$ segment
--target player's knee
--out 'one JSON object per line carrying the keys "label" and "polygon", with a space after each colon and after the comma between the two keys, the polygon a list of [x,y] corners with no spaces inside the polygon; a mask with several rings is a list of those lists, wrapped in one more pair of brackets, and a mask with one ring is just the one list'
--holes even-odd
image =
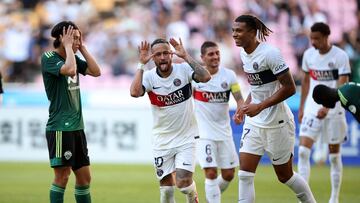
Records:
{"label": "player's knee", "polygon": [[179,188],[182,188],[187,187],[192,184],[193,180],[192,181],[192,177],[185,177],[183,178],[177,178],[176,182],[176,186]]}
{"label": "player's knee", "polygon": [[299,152],[299,158],[304,159],[309,159],[310,157],[310,149],[306,148],[308,147],[300,146],[299,149],[298,154]]}
{"label": "player's knee", "polygon": [[255,173],[245,171],[241,170],[239,170],[238,173],[239,181],[243,182],[244,183],[251,184],[249,183],[253,182],[255,174]]}
{"label": "player's knee", "polygon": [[206,178],[211,179],[216,179],[217,177],[217,171],[215,170],[206,170],[205,174]]}
{"label": "player's knee", "polygon": [[234,176],[234,172],[236,171],[233,170],[231,171],[227,171],[222,173],[222,178],[227,181],[229,181],[229,182],[233,180]]}
{"label": "player's knee", "polygon": [[55,178],[54,182],[58,185],[62,186],[66,186],[67,183],[69,179],[71,171],[70,172],[70,168],[69,170],[63,169],[65,170],[55,172]]}
{"label": "player's knee", "polygon": [[286,183],[293,175],[293,173],[286,172],[282,173],[281,172],[277,172],[277,176],[278,180],[282,183]]}

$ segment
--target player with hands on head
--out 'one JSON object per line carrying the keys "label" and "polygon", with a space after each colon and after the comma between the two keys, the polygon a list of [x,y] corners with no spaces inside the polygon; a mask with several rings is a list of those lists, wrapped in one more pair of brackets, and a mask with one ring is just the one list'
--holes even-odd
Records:
{"label": "player with hands on head", "polygon": [[[90,190],[90,183],[91,179],[89,166],[90,164],[88,153],[86,137],[84,131],[84,126],[80,93],[79,78],[79,74],[97,77],[101,74],[100,69],[94,58],[87,50],[82,41],[82,35],[78,27],[72,21],[62,21],[54,26],[51,31],[51,36],[55,38],[53,45],[55,49],[44,53],[41,58],[42,75],[47,97],[50,102],[49,113],[49,118],[46,127],[46,136],[48,147],[50,161],[50,165],[54,170],[54,179],[50,189],[50,203],[62,203],[64,198],[64,193],[72,170],[75,175],[75,193],[76,203],[91,203]],[[85,60],[80,59],[75,53],[79,50]]]}
{"label": "player with hands on head", "polygon": [[[192,93],[191,84],[193,80],[197,82],[206,82],[210,80],[211,76],[208,71],[204,68],[189,55],[184,48],[180,38],[179,42],[172,38],[168,41],[161,39],[156,39],[150,45],[147,41],[142,41],[139,47],[139,64],[130,88],[130,93],[132,97],[140,97],[147,93],[150,99],[153,117],[152,143],[153,147],[154,164],[157,177],[160,183],[160,203],[171,203],[175,202],[174,193],[175,185],[179,188],[182,193],[186,195],[187,203],[193,203],[198,202],[198,198],[195,183],[193,179],[193,173],[195,169],[195,137],[198,136],[198,131],[192,104],[191,97]],[[179,64],[172,63],[172,59],[174,54],[186,61]],[[145,66],[151,59],[155,62],[155,68],[145,71]],[[170,45],[176,50],[172,51]]]}

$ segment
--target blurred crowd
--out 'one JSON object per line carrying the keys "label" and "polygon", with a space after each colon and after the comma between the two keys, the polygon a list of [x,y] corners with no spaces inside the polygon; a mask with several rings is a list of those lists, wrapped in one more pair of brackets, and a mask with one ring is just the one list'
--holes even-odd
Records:
{"label": "blurred crowd", "polygon": [[[239,78],[243,78],[242,65],[239,52],[239,48],[235,47],[231,34],[232,21],[238,16],[245,13],[251,13],[261,18],[274,33],[266,40],[281,49],[298,85],[301,78],[301,60],[304,50],[311,45],[308,36],[311,25],[315,22],[321,21],[329,24],[331,28],[331,41],[345,50],[350,57],[353,71],[352,80],[360,83],[360,8],[360,0],[190,0],[1,0],[0,5],[0,70],[5,82],[28,83],[41,83],[40,55],[44,52],[52,49],[52,40],[50,36],[50,31],[53,25],[62,20],[70,20],[75,22],[80,28],[84,36],[85,43],[89,50],[96,58],[102,69],[102,85],[117,86],[121,84],[125,86],[129,84],[135,71],[138,60],[137,47],[142,40],[152,41],[157,38],[180,37],[191,55],[200,60],[200,47],[203,41],[212,40],[218,43],[221,51],[222,65],[232,69],[238,74]],[[84,83],[91,86],[91,81]]]}

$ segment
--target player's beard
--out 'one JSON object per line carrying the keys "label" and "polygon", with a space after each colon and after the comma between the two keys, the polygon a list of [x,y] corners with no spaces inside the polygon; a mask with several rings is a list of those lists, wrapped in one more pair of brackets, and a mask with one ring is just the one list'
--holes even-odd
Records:
{"label": "player's beard", "polygon": [[169,71],[171,67],[171,63],[167,63],[161,62],[157,65],[157,69],[158,68],[160,72],[164,72],[165,73]]}

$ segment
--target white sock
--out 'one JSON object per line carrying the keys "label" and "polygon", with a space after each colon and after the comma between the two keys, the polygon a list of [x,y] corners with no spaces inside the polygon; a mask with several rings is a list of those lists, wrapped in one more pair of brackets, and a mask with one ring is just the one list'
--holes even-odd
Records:
{"label": "white sock", "polygon": [[306,182],[301,176],[294,172],[293,176],[285,183],[290,189],[294,191],[298,199],[303,203],[316,203],[316,202],[308,184]]}
{"label": "white sock", "polygon": [[239,196],[238,203],[254,203],[255,201],[255,196],[254,179],[255,173],[239,170],[238,172],[239,182],[239,189],[238,187],[239,192]]}
{"label": "white sock", "polygon": [[309,182],[310,172],[310,154],[311,150],[308,148],[300,145],[298,153],[299,154],[298,161],[298,173],[304,178],[307,183]]}
{"label": "white sock", "polygon": [[331,197],[329,203],[338,203],[338,202],[342,179],[342,170],[343,166],[342,162],[341,155],[340,153],[332,154],[332,152],[329,156],[330,165],[331,185]]}
{"label": "white sock", "polygon": [[206,201],[209,203],[220,203],[221,201],[221,194],[220,189],[219,187],[216,179],[205,179],[205,191]]}
{"label": "white sock", "polygon": [[198,194],[197,194],[195,181],[193,181],[192,184],[187,187],[184,188],[180,188],[180,191],[184,194],[186,195],[187,203],[196,203],[200,202],[198,200]]}
{"label": "white sock", "polygon": [[220,189],[221,193],[225,191],[229,185],[230,181],[224,180],[222,176],[220,174],[217,178],[217,182]]}
{"label": "white sock", "polygon": [[160,203],[175,203],[174,192],[174,190],[175,186],[160,186]]}

